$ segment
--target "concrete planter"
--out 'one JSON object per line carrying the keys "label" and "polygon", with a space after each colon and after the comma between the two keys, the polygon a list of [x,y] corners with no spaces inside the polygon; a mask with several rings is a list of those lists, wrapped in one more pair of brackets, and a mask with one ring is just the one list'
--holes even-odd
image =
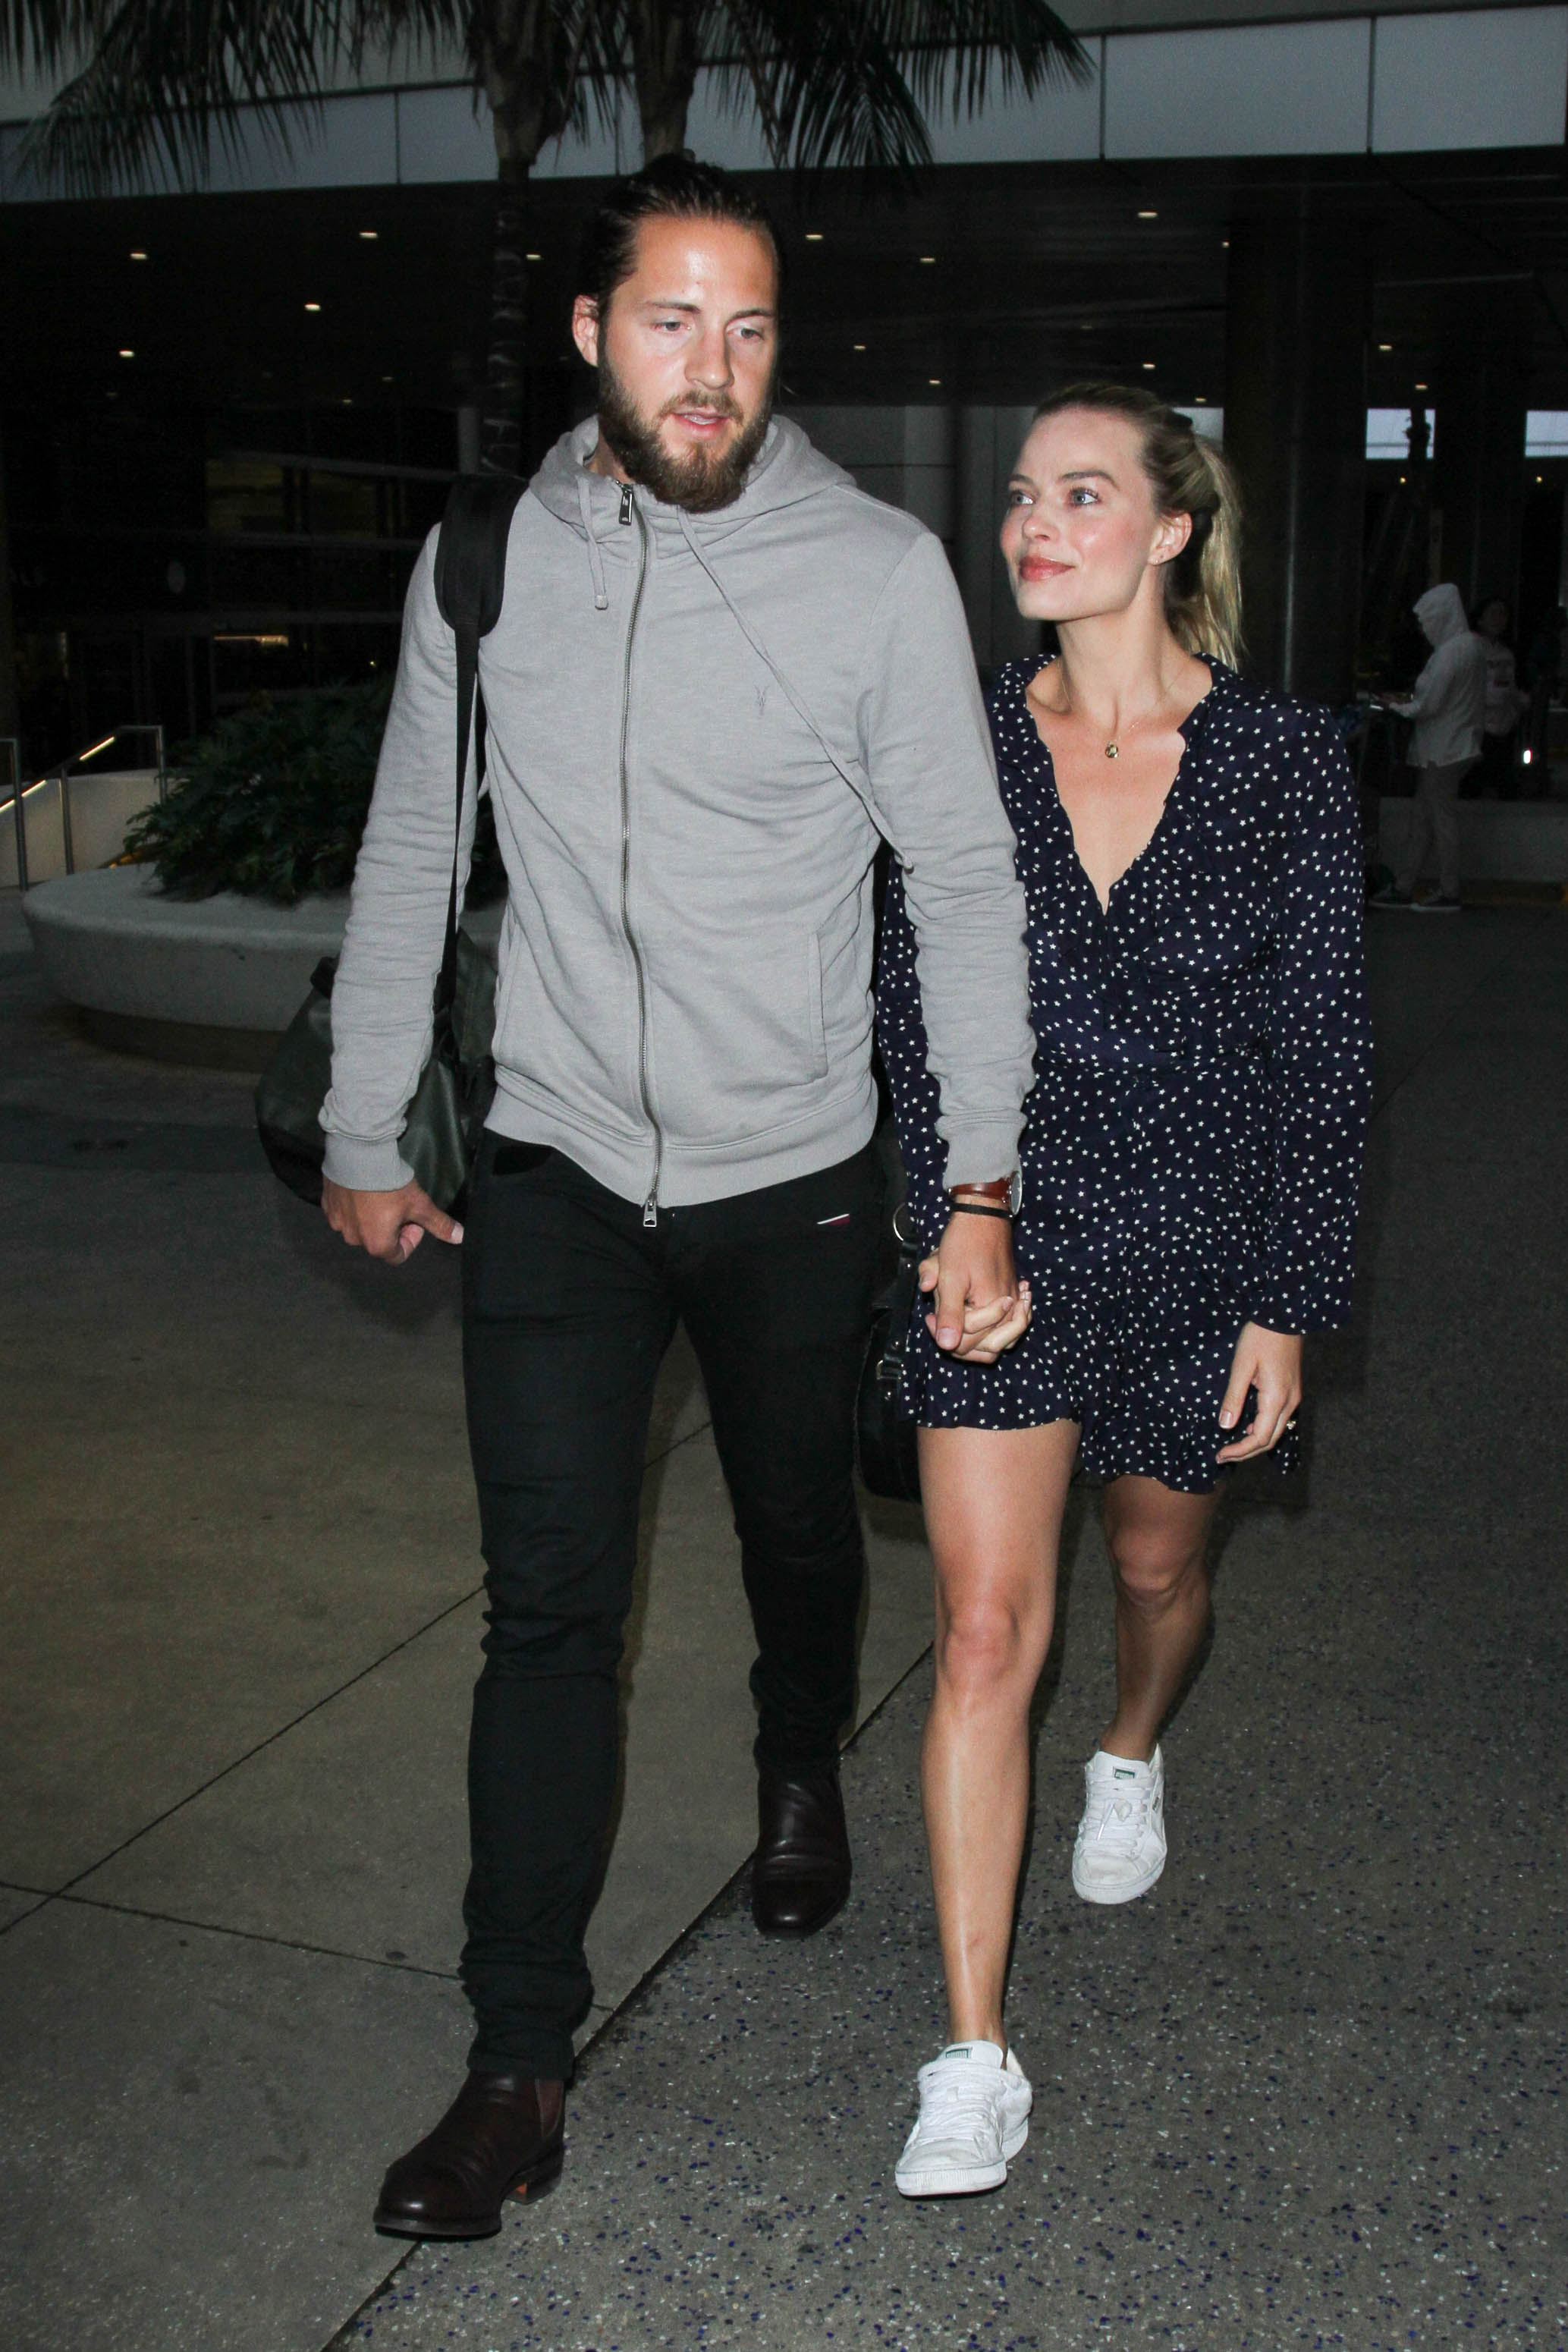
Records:
{"label": "concrete planter", "polygon": [[22,903],[40,965],[55,992],[80,1010],[87,1026],[101,1042],[126,1050],[207,1066],[260,1069],[305,994],[317,961],[340,948],[348,904],[346,892],[309,898],[290,908],[230,892],[192,902],[163,896],[152,866],[124,866],[72,875],[39,884]]}
{"label": "concrete planter", "polygon": [[[260,1070],[300,1003],[318,960],[340,949],[349,900],[347,892],[319,895],[289,908],[231,892],[193,902],[164,896],[151,866],[127,866],[63,877],[27,892],[22,906],[40,963],[55,992],[79,1010],[90,1034],[118,1049],[201,1066]],[[502,911],[495,906],[464,917],[465,929],[494,953]]]}

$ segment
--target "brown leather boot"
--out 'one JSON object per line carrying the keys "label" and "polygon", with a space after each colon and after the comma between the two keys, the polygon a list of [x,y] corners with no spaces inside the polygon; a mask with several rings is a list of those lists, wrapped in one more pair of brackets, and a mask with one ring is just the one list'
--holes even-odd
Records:
{"label": "brown leather boot", "polygon": [[851,1889],[852,1862],[837,1767],[809,1776],[789,1780],[763,1768],[758,1781],[759,1837],[753,1862],[751,1897],[754,1923],[764,1936],[803,1937],[818,1932],[842,1908]]}
{"label": "brown leather boot", "polygon": [[469,2239],[494,2235],[501,2228],[501,2205],[508,2194],[532,2198],[548,2193],[561,2171],[564,2128],[564,2084],[512,2074],[470,2074],[453,2105],[430,2134],[392,2165],[386,2176],[373,2219],[378,2231],[413,2238]]}

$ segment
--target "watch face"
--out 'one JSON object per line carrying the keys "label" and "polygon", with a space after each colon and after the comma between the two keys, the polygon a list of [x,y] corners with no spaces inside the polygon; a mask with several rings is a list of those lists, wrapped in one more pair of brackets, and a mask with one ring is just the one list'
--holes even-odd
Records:
{"label": "watch face", "polygon": [[1011,1214],[1016,1217],[1020,1213],[1023,1195],[1021,1168],[1015,1171],[1010,1181],[1008,1198],[1008,1204]]}

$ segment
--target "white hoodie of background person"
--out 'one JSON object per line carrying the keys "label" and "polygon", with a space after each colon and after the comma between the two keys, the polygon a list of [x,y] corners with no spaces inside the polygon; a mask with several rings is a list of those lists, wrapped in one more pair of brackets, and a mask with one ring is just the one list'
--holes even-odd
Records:
{"label": "white hoodie of background person", "polygon": [[1477,758],[1480,752],[1486,705],[1488,649],[1486,641],[1470,630],[1458,588],[1446,582],[1425,592],[1412,609],[1434,652],[1407,699],[1394,701],[1392,708],[1416,721],[1409,764],[1420,769],[1452,765]]}

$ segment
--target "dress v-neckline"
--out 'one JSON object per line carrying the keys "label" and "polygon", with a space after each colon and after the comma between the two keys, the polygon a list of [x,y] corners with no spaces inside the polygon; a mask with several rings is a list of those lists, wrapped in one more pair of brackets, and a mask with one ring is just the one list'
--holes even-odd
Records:
{"label": "dress v-neckline", "polygon": [[1192,744],[1188,731],[1211,701],[1220,683],[1218,667],[1210,662],[1211,683],[1177,726],[1184,746],[1155,824],[1142,846],[1109,886],[1103,901],[1082,857],[1071,820],[1060,793],[1053,755],[1040,729],[1028,698],[1030,685],[1055,656],[1046,656],[1023,681],[1021,690],[1025,719],[1045,761],[1052,799],[1067,835],[1071,861],[1102,922],[1109,919],[1113,897],[1148,858],[1165,832],[1176,794],[1184,780]]}

